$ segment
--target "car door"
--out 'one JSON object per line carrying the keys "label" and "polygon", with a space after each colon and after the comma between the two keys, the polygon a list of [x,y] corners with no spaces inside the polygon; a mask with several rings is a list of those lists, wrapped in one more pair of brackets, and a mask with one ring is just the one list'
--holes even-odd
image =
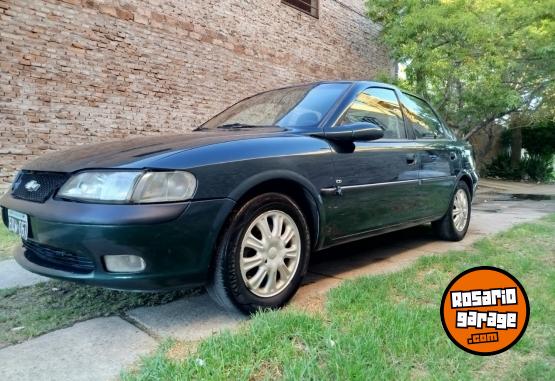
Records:
{"label": "car door", "polygon": [[419,159],[421,163],[419,174],[420,186],[414,199],[418,200],[415,210],[415,215],[424,218],[442,216],[446,211],[453,191],[456,178],[457,168],[460,164],[460,156],[453,143],[453,137],[443,125],[440,119],[430,105],[425,101],[413,95],[401,93],[401,98],[407,123],[414,133],[417,145]]}
{"label": "car door", "polygon": [[414,141],[407,139],[406,129],[398,97],[393,89],[378,87],[370,87],[360,93],[344,111],[330,129],[347,124],[359,122],[371,122],[384,129],[384,138],[373,141],[359,141],[342,144],[332,144],[334,169],[336,188],[331,200],[327,215],[328,227],[327,233],[334,240],[358,236],[412,219],[412,210],[414,206],[412,195],[416,193],[418,184],[418,151]]}

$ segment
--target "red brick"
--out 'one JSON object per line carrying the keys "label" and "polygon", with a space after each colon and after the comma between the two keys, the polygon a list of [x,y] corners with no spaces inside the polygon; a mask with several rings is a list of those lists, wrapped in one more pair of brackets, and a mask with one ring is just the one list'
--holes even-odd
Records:
{"label": "red brick", "polygon": [[117,17],[124,20],[133,20],[134,18],[134,13],[126,9],[119,7],[115,9],[117,10],[116,11]]}
{"label": "red brick", "polygon": [[236,101],[260,91],[290,84],[321,79],[370,78],[382,70],[392,70],[392,65],[384,48],[377,44],[379,28],[364,18],[364,0],[342,0],[342,5],[334,0],[321,0],[320,19],[313,18],[277,1],[257,1],[231,0],[222,5],[221,0],[169,0],[165,1],[131,0],[112,2],[101,0],[32,0],[24,2],[0,0],[0,9],[6,10],[0,20],[0,60],[0,146],[10,154],[0,154],[0,193],[6,189],[13,172],[43,153],[83,144],[142,135],[170,134],[188,131]]}

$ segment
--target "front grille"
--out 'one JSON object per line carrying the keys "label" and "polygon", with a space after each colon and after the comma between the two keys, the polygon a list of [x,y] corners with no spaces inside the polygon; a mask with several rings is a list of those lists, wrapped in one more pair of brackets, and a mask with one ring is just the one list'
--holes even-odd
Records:
{"label": "front grille", "polygon": [[38,202],[43,203],[56,192],[67,179],[68,175],[63,173],[47,172],[37,172],[23,171],[17,177],[12,188],[12,197],[34,202]]}
{"label": "front grille", "polygon": [[25,255],[28,260],[41,266],[76,273],[90,273],[95,269],[94,262],[88,257],[53,248],[28,240],[23,242],[23,246],[25,247]]}

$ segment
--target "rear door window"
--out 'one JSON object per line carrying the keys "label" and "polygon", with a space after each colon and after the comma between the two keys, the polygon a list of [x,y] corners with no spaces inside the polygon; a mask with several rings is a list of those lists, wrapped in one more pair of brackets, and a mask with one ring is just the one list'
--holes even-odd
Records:
{"label": "rear door window", "polygon": [[336,125],[343,125],[360,122],[366,122],[375,124],[384,130],[384,138],[389,139],[405,139],[406,137],[401,108],[398,99],[393,90],[384,88],[368,88],[357,96],[355,100],[347,109],[340,118]]}
{"label": "rear door window", "polygon": [[433,110],[424,100],[408,94],[402,93],[402,102],[405,108],[405,118],[413,130],[417,139],[445,139],[449,137],[441,122]]}

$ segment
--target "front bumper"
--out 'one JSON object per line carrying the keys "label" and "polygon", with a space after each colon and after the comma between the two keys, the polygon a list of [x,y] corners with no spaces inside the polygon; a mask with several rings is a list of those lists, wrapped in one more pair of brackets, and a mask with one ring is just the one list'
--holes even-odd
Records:
{"label": "front bumper", "polygon": [[[34,203],[15,199],[9,195],[5,195],[0,202],[3,220],[7,225],[7,208],[27,214],[29,219],[29,242],[16,248],[14,253],[16,261],[23,267],[32,272],[49,277],[123,290],[152,291],[201,285],[207,281],[212,256],[220,230],[235,204],[233,200],[225,199],[198,201],[176,204],[150,205],[98,205],[50,200],[42,204]],[[106,271],[102,257],[106,255],[123,255],[139,255],[146,261],[146,269],[139,273],[113,273]],[[92,261],[92,270],[86,271],[62,264],[76,258]],[[37,256],[36,247],[43,248],[50,256]]]}

